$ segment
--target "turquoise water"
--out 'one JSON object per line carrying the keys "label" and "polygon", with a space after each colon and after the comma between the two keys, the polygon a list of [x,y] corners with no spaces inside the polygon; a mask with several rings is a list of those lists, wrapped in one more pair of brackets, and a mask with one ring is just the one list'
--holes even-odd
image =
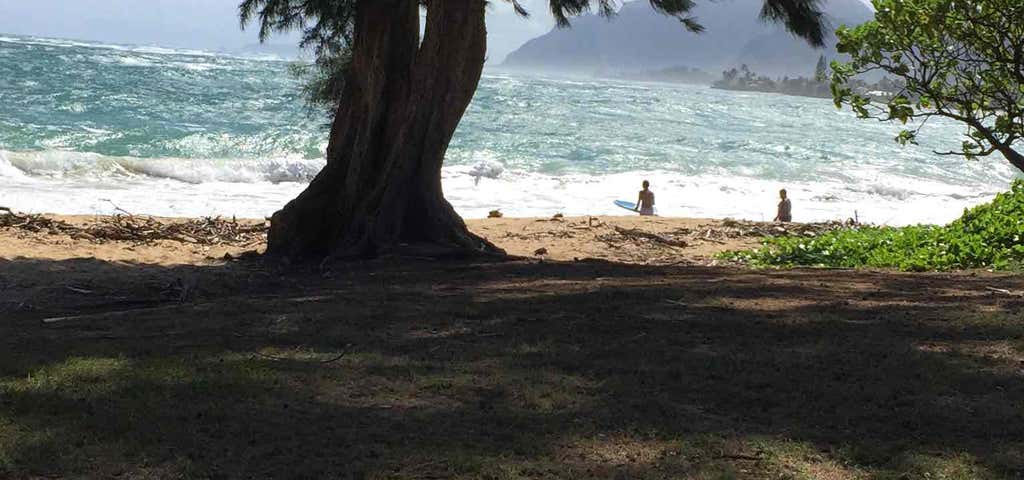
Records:
{"label": "turquoise water", "polygon": [[[545,78],[486,72],[475,98],[451,145],[443,175],[447,197],[462,214],[473,217],[499,207],[508,215],[592,214],[617,213],[610,200],[633,197],[642,178],[652,181],[662,215],[770,218],[776,189],[787,186],[794,199],[798,219],[844,218],[856,214],[871,221],[890,223],[949,220],[964,207],[984,201],[1007,186],[1014,173],[1002,158],[970,162],[931,153],[957,147],[962,129],[945,121],[928,125],[921,147],[901,148],[891,141],[897,127],[854,119],[850,113],[838,111],[827,100],[719,91],[707,87]],[[0,35],[0,204],[24,210],[69,213],[108,213],[115,205],[132,211],[166,215],[268,215],[299,192],[323,164],[325,118],[307,111],[284,61],[145,47],[130,47]]]}

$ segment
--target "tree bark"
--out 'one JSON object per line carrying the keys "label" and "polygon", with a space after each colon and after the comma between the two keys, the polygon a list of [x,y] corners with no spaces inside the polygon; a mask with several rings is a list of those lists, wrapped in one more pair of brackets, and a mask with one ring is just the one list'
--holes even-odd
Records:
{"label": "tree bark", "polygon": [[1024,155],[1009,147],[1004,145],[1004,146],[998,148],[1002,155],[1014,166],[1023,173],[1024,171]]}
{"label": "tree bark", "polygon": [[985,139],[994,147],[996,151],[1000,152],[1008,162],[1022,172],[1024,172],[1024,156],[1011,147],[1011,140],[1003,141],[996,137],[995,133],[984,125],[978,120],[970,119],[966,122],[982,134]]}
{"label": "tree bark", "polygon": [[346,80],[346,93],[336,113],[327,148],[327,164],[302,194],[272,216],[268,242],[268,254],[305,258],[372,256],[409,244],[427,244],[462,253],[504,253],[469,231],[443,195],[440,172],[448,144],[478,85],[486,54],[485,0],[432,0],[428,5],[424,38],[419,42],[419,2],[415,0],[360,0],[357,12],[352,65]]}

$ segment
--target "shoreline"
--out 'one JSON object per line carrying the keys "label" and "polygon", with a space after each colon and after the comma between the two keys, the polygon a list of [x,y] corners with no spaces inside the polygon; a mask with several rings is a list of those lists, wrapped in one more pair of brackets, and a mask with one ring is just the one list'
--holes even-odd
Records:
{"label": "shoreline", "polygon": [[[721,251],[756,247],[770,229],[802,228],[800,224],[781,225],[723,219],[627,216],[590,216],[568,217],[555,216],[549,218],[527,217],[508,217],[465,220],[469,229],[506,250],[510,255],[554,261],[597,259],[621,263],[651,265],[716,265],[714,256]],[[261,253],[266,249],[265,220],[253,219],[103,215],[14,214],[19,220],[0,222],[0,259],[29,258],[57,260],[88,258],[108,261],[169,265],[217,263],[250,252]],[[200,236],[208,228],[209,238],[199,239],[196,233],[165,233],[167,226],[191,223]],[[204,221],[214,222],[204,226]]]}

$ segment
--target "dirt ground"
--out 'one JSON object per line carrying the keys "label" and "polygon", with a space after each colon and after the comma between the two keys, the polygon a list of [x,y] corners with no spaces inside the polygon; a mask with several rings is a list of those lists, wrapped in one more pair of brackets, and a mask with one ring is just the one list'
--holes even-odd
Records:
{"label": "dirt ground", "polygon": [[[473,222],[472,228],[525,259],[503,262],[442,262],[393,257],[321,269],[237,257],[258,246],[203,246],[166,239],[150,244],[102,242],[0,228],[0,478],[768,478],[1024,478],[1024,277],[983,272],[932,274],[827,270],[754,271],[711,265],[714,251],[757,239],[708,236],[701,220],[584,219],[492,219]],[[614,227],[654,233],[685,248],[618,232]]]}

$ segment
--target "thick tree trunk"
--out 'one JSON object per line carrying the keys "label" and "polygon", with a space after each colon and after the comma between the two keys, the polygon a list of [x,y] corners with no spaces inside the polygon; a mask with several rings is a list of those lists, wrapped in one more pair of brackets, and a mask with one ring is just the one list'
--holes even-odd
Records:
{"label": "thick tree trunk", "polygon": [[1022,172],[1024,172],[1024,155],[1011,148],[1007,146],[999,149],[1005,158],[1015,167]]}
{"label": "thick tree trunk", "polygon": [[327,164],[304,192],[271,218],[268,254],[310,258],[363,256],[378,254],[406,244],[428,244],[465,253],[500,252],[495,246],[471,233],[443,196],[440,172],[447,146],[478,85],[485,57],[484,0],[433,0],[429,4],[423,42],[419,42],[419,9],[417,0],[361,0],[357,13],[353,61],[346,83],[347,89],[332,126],[327,153]]}

